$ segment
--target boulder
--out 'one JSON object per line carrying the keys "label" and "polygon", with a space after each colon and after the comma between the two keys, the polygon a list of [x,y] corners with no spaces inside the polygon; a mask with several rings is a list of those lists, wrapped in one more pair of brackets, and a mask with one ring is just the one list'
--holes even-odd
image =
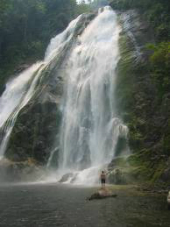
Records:
{"label": "boulder", "polygon": [[117,196],[117,195],[112,193],[111,191],[106,189],[107,188],[103,188],[101,189],[97,192],[96,192],[93,194],[88,198],[86,199],[90,201],[92,200],[96,200],[110,198],[116,198]]}
{"label": "boulder", "polygon": [[59,183],[63,183],[68,181],[68,180],[74,176],[74,174],[72,173],[66,173],[68,174],[64,174],[59,181]]}

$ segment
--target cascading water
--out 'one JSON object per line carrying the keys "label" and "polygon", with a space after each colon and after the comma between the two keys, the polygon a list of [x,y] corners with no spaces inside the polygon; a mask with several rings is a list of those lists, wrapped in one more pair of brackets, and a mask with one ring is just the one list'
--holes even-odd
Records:
{"label": "cascading water", "polygon": [[118,25],[116,13],[113,12],[109,7],[105,7],[104,10],[100,10],[98,15],[79,37],[78,43],[72,51],[67,63],[66,76],[67,80],[65,88],[64,100],[61,107],[63,111],[63,119],[60,138],[60,150],[59,171],[60,175],[68,173],[70,177],[69,181],[77,183],[95,183],[98,178],[98,171],[110,162],[115,157],[115,150],[119,136],[126,137],[128,129],[116,115],[114,94],[116,74],[116,67],[119,60],[119,40],[120,26]]}
{"label": "cascading water", "polygon": [[6,150],[10,136],[16,121],[18,115],[22,108],[28,104],[28,103],[34,95],[37,89],[37,83],[43,75],[42,74],[43,70],[49,67],[55,57],[61,53],[66,45],[70,42],[71,38],[73,38],[74,30],[78,21],[80,20],[81,16],[71,22],[66,30],[55,38],[51,40],[51,42],[48,47],[46,52],[44,61],[36,63],[29,68],[23,72],[17,77],[10,81],[6,84],[6,88],[4,92],[0,98],[0,137],[0,161],[4,156]]}
{"label": "cascading water", "polygon": [[[86,19],[86,15],[79,16],[76,20],[72,21],[64,32],[52,39],[50,44],[46,52],[44,61],[35,64],[8,83],[5,91],[0,98],[0,157],[3,157],[8,145],[9,139],[19,113],[34,97],[37,94],[39,86],[43,86],[43,78],[47,77],[44,81],[48,82],[48,77],[60,77],[65,81],[64,92],[60,106],[62,114],[62,120],[60,133],[58,137],[60,138],[56,148],[52,150],[47,166],[49,167],[54,158],[56,150],[59,151],[58,158],[58,169],[55,173],[58,179],[63,175],[69,173],[70,179],[66,180],[77,183],[96,183],[100,169],[108,165],[114,157],[117,144],[119,137],[127,137],[128,130],[116,113],[115,102],[116,102],[114,94],[116,83],[116,67],[119,60],[119,47],[118,43],[119,39],[120,27],[117,22],[117,16],[108,6],[103,9],[100,9],[98,15],[88,26],[83,20]],[[79,30],[83,23],[84,28]],[[58,69],[62,64],[62,70]],[[46,72],[52,72],[51,74]]]}
{"label": "cascading water", "polygon": [[[17,117],[19,112],[28,102],[32,96],[34,92],[35,84],[38,77],[34,77],[36,72],[40,69],[43,64],[42,62],[41,62],[34,65],[27,70],[20,74],[19,76],[8,83],[7,83],[5,91],[0,99],[0,104],[1,108],[0,113],[0,129],[4,131],[4,135],[2,139],[1,138],[0,149],[0,159],[2,159],[8,143],[8,141]],[[30,87],[29,83],[33,83]]]}

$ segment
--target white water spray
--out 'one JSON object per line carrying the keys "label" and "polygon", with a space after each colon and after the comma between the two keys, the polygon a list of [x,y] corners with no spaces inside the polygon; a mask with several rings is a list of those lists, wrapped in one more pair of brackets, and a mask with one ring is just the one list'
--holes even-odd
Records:
{"label": "white water spray", "polygon": [[119,39],[120,27],[118,24],[116,15],[109,7],[105,7],[104,10],[100,10],[98,15],[84,31],[83,33],[79,38],[79,42],[72,52],[68,60],[66,73],[67,77],[67,81],[65,87],[64,102],[62,103],[63,115],[63,121],[61,129],[60,144],[60,151],[59,170],[60,174],[73,173],[73,177],[68,178],[70,182],[81,183],[93,183],[97,182],[99,170],[111,162],[115,155],[115,150],[119,136],[127,136],[127,128],[118,117],[116,114],[114,93],[115,87],[116,71],[116,67],[120,57],[119,54]]}

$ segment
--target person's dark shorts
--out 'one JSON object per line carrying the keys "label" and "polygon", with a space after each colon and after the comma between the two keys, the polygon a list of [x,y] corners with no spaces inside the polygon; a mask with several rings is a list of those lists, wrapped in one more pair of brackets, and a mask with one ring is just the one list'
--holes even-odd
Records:
{"label": "person's dark shorts", "polygon": [[101,179],[101,183],[104,184],[105,184],[105,179]]}

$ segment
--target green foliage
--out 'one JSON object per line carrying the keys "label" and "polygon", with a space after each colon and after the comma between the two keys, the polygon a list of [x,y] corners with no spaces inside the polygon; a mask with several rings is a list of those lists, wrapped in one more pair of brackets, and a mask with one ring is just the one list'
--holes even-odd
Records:
{"label": "green foliage", "polygon": [[43,58],[44,53],[47,46],[51,38],[64,30],[70,21],[76,17],[80,14],[86,12],[90,9],[88,5],[84,4],[77,5],[76,0],[9,0],[0,0],[0,86],[5,83],[5,81],[15,68],[21,65],[26,62],[27,64],[34,62],[35,60]]}
{"label": "green foliage", "polygon": [[152,44],[147,45],[148,49],[152,50],[153,52],[153,53],[150,58],[150,60],[152,67],[152,76],[157,85],[160,95],[162,96],[169,91],[170,85],[170,42],[162,42],[156,45]]}
{"label": "green foliage", "polygon": [[166,0],[138,0],[140,1],[132,0],[110,0],[110,5],[115,9],[121,10],[136,9],[140,10],[148,19],[154,29],[156,40],[161,41],[169,40],[170,36],[170,10],[170,1]]}
{"label": "green foliage", "polygon": [[115,0],[110,2],[114,9],[124,10],[137,8],[142,14],[141,19],[143,18],[148,21],[155,37],[155,43],[148,44],[146,49],[144,50],[145,60],[138,64],[134,61],[132,48],[129,48],[127,37],[122,32],[120,42],[120,50],[121,58],[118,65],[118,73],[116,91],[116,97],[119,113],[118,113],[127,125],[129,129],[129,145],[134,155],[133,157],[129,159],[129,164],[136,169],[132,169],[132,175],[137,179],[148,181],[152,184],[159,181],[160,179],[164,180],[163,175],[166,169],[168,169],[168,162],[166,162],[170,155],[170,119],[169,115],[170,93],[170,15],[170,2],[166,0],[138,0]]}

